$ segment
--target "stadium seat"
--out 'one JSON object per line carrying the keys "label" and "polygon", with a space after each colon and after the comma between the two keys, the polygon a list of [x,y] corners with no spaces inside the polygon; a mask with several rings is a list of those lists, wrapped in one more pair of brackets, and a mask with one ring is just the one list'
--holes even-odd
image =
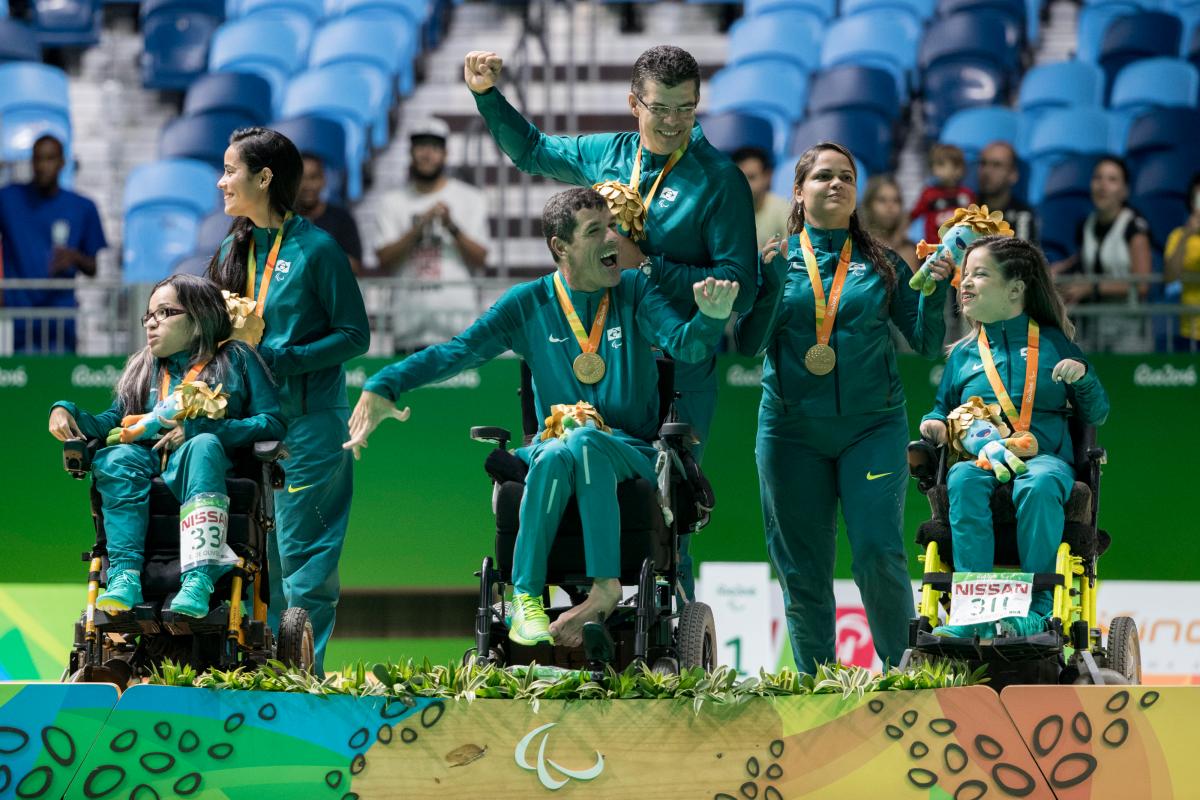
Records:
{"label": "stadium seat", "polygon": [[288,84],[281,109],[281,117],[285,119],[303,116],[320,116],[339,123],[345,132],[346,195],[351,202],[360,199],[362,192],[362,167],[367,155],[366,145],[374,112],[372,101],[372,83],[362,74],[339,69],[335,66],[321,70],[309,70],[297,76]]}
{"label": "stadium seat", "polygon": [[931,137],[938,138],[945,121],[956,112],[971,108],[992,106],[1003,101],[1007,91],[1007,76],[990,64],[953,61],[943,61],[923,71],[921,79],[923,96],[922,105],[925,133]]}
{"label": "stadium seat", "polygon": [[1110,108],[1141,111],[1151,107],[1196,107],[1200,90],[1200,74],[1195,67],[1185,61],[1175,58],[1150,58],[1131,63],[1119,72],[1114,81]]}
{"label": "stadium seat", "polygon": [[707,140],[717,149],[729,154],[743,147],[757,147],[770,155],[774,153],[774,131],[770,121],[761,116],[745,112],[731,111],[722,113],[704,115],[700,120],[701,127]]}
{"label": "stadium seat", "polygon": [[364,63],[347,61],[327,65],[315,70],[311,69],[294,77],[293,81],[314,71],[323,73],[327,82],[336,82],[344,79],[354,83],[365,81],[369,87],[368,96],[370,115],[366,130],[369,148],[380,149],[386,147],[390,136],[390,110],[395,99],[394,82],[391,77],[380,70]]}
{"label": "stadium seat", "polygon": [[307,64],[310,68],[345,62],[363,63],[372,66],[392,78],[401,96],[411,94],[414,82],[413,64],[418,54],[417,27],[406,21],[395,19],[374,20],[367,17],[350,16],[329,21],[316,32]]}
{"label": "stadium seat", "polygon": [[0,15],[0,63],[16,61],[25,61],[40,62],[42,58],[41,47],[32,29],[24,23]]}
{"label": "stadium seat", "polygon": [[291,30],[296,40],[296,45],[299,55],[306,57],[316,28],[316,23],[304,13],[283,6],[269,6],[251,15],[244,14],[238,20],[243,21],[253,20],[261,22],[266,22],[278,27],[285,27]]}
{"label": "stadium seat", "polygon": [[1101,156],[1094,154],[1074,154],[1065,156],[1050,168],[1044,181],[1042,193],[1043,200],[1058,199],[1069,197],[1082,198],[1090,201],[1091,193],[1090,183],[1094,169]]}
{"label": "stadium seat", "polygon": [[1080,10],[1077,26],[1077,46],[1076,55],[1077,59],[1098,65],[1100,48],[1106,31],[1110,23],[1119,17],[1141,13],[1140,7],[1130,0],[1126,2],[1116,2],[1086,5]]}
{"label": "stadium seat", "polygon": [[[822,45],[820,65],[823,69],[848,63],[863,66],[874,66],[890,71],[896,82],[898,95],[906,102],[912,88],[921,28],[920,22],[914,17],[896,13],[894,9],[873,9],[836,20],[826,31]],[[885,30],[888,35],[881,35]]]}
{"label": "stadium seat", "polygon": [[[795,154],[779,161],[775,166],[770,191],[790,201],[794,194],[794,181],[796,164],[802,154]],[[856,186],[858,202],[861,204],[865,196],[866,188],[869,178],[868,172],[860,159],[856,155],[855,160],[857,179]]]}
{"label": "stadium seat", "polygon": [[938,0],[936,11],[938,17],[947,17],[963,13],[972,14],[981,11],[989,11],[1003,19],[1003,25],[1010,42],[1020,46],[1026,41],[1026,20],[1027,12],[1025,0]]}
{"label": "stadium seat", "polygon": [[[0,160],[11,162],[28,160],[34,141],[43,134],[52,134],[63,143],[68,162],[71,163],[72,137],[67,74],[60,69],[35,62],[11,62],[0,66]],[[69,184],[69,175],[63,175],[64,185]]]}
{"label": "stadium seat", "polygon": [[1130,204],[1143,214],[1150,223],[1154,245],[1158,248],[1164,247],[1171,231],[1185,222],[1193,201],[1187,194],[1192,179],[1200,170],[1200,152],[1173,152],[1150,155],[1142,163],[1133,180]]}
{"label": "stadium seat", "polygon": [[1200,69],[1200,25],[1193,28],[1189,37],[1184,43],[1182,54],[1188,62]]}
{"label": "stadium seat", "polygon": [[255,120],[237,111],[215,111],[202,114],[177,117],[165,126],[160,137],[159,157],[163,159],[192,159],[203,162],[218,170],[223,168],[225,151],[229,145],[230,134],[235,130],[255,124]]}
{"label": "stadium seat", "polygon": [[300,14],[315,24],[326,16],[326,5],[324,0],[239,0],[237,7],[237,16],[244,17],[267,11],[283,10]]}
{"label": "stadium seat", "polygon": [[761,115],[769,119],[775,131],[775,152],[785,152],[792,125],[802,116],[807,96],[807,74],[792,62],[758,61],[723,69],[714,76],[707,88],[707,103],[710,113],[738,111]]}
{"label": "stadium seat", "polygon": [[188,89],[184,100],[183,111],[185,116],[213,112],[234,112],[254,120],[253,124],[264,125],[270,120],[272,104],[270,84],[260,75],[250,73],[228,72],[206,73],[199,77]]}
{"label": "stadium seat", "polygon": [[1070,108],[1049,110],[1037,119],[1030,134],[1027,152],[1022,154],[1030,164],[1030,202],[1035,205],[1041,200],[1045,180],[1052,166],[1068,154],[1103,154],[1111,151],[1110,134],[1110,117],[1107,111],[1099,109],[1082,109]]}
{"label": "stadium seat", "polygon": [[808,98],[808,113],[815,114],[838,110],[860,110],[873,112],[889,122],[893,122],[900,117],[902,109],[895,81],[891,73],[883,69],[852,64],[843,64],[812,75]]}
{"label": "stadium seat", "polygon": [[210,71],[248,72],[260,75],[271,85],[272,98],[276,109],[280,107],[288,78],[303,67],[306,53],[301,52],[296,34],[291,28],[278,26],[270,17],[260,16],[235,20],[222,24],[213,35],[209,56]]}
{"label": "stadium seat", "polygon": [[727,64],[736,65],[764,59],[780,62],[790,62],[807,71],[814,69],[817,65],[824,24],[819,18],[803,10],[787,9],[760,16],[744,17],[736,22],[729,30]]}
{"label": "stadium seat", "polygon": [[1019,52],[1013,32],[1005,30],[1002,16],[993,10],[961,12],[935,20],[927,29],[921,47],[919,57],[924,116],[927,134],[936,138],[946,120],[957,111],[967,108],[996,105],[1005,101],[1011,81],[1019,67]]}
{"label": "stadium seat", "polygon": [[191,255],[185,256],[174,262],[170,268],[170,274],[188,274],[203,277],[207,275],[207,269],[211,259],[212,254],[203,255],[205,254],[196,253]]}
{"label": "stadium seat", "polygon": [[1076,234],[1080,226],[1091,211],[1093,206],[1090,196],[1066,196],[1044,199],[1037,207],[1037,214],[1039,225],[1039,243],[1048,261],[1052,263],[1065,259],[1077,251]]}
{"label": "stadium seat", "polygon": [[1051,108],[1076,106],[1098,108],[1103,105],[1104,93],[1104,75],[1097,65],[1083,61],[1073,60],[1035,66],[1026,72],[1020,84],[1018,106],[1027,117],[1033,118]]}
{"label": "stadium seat", "polygon": [[222,208],[205,215],[198,228],[195,254],[210,256],[217,251],[228,234],[233,220],[225,214]]}
{"label": "stadium seat", "polygon": [[1200,154],[1200,137],[1196,136],[1200,128],[1200,110],[1193,108],[1163,108],[1146,112],[1134,119],[1126,134],[1125,158],[1134,174],[1138,173],[1143,162],[1150,156],[1174,152],[1184,158],[1190,153]]}
{"label": "stadium seat", "polygon": [[[836,16],[837,9],[835,0],[747,0],[743,5],[743,17],[751,17],[773,13],[783,10],[799,9],[806,10],[823,21],[827,21]],[[843,3],[843,13],[847,12]]]}
{"label": "stadium seat", "polygon": [[896,11],[914,18],[922,22],[929,20],[934,15],[935,5],[935,0],[843,0],[841,7],[841,16],[847,16],[878,9]]}
{"label": "stadium seat", "polygon": [[961,149],[969,164],[976,162],[982,149],[992,142],[1001,141],[1007,142],[1017,149],[1023,137],[1023,119],[1020,113],[1008,108],[994,107],[965,109],[952,114],[942,129],[939,139],[941,143],[955,145]]}
{"label": "stadium seat", "polygon": [[141,56],[142,83],[147,89],[182,90],[206,70],[210,40],[224,18],[222,3],[212,0],[190,3],[183,0],[145,0],[140,7],[140,23],[143,34],[143,52]]}
{"label": "stadium seat", "polygon": [[126,183],[123,204],[125,209],[123,267],[123,280],[128,283],[156,282],[169,274],[176,261],[195,252],[198,228],[201,219],[218,207],[219,194],[216,185],[220,173],[204,163],[183,159],[171,159],[139,165],[130,174]]}
{"label": "stadium seat", "polygon": [[345,16],[355,16],[372,19],[406,20],[422,32],[420,40],[422,50],[434,47],[438,44],[442,35],[440,15],[434,13],[435,3],[428,0],[341,0],[336,13]]}
{"label": "stadium seat", "polygon": [[277,121],[271,126],[290,139],[302,153],[310,153],[321,159],[325,167],[328,186],[332,200],[343,200],[345,195],[346,147],[346,136],[341,124],[333,120],[317,116],[302,116],[293,119]]}
{"label": "stadium seat", "polygon": [[102,23],[102,10],[99,0],[54,0],[54,2],[36,2],[36,26],[38,42],[46,47],[87,47],[99,43]]}
{"label": "stadium seat", "polygon": [[1179,52],[1182,35],[1182,22],[1175,14],[1153,11],[1144,11],[1134,15],[1120,17],[1112,21],[1106,29],[1098,53],[1098,63],[1105,73],[1107,93],[1111,94],[1116,75],[1132,62],[1155,57],[1173,57]]}
{"label": "stadium seat", "polygon": [[873,113],[861,111],[833,111],[807,118],[796,126],[791,143],[791,153],[799,154],[816,143],[824,141],[836,142],[843,145],[862,161],[868,171],[878,173],[890,171],[892,159],[892,132],[890,126]]}

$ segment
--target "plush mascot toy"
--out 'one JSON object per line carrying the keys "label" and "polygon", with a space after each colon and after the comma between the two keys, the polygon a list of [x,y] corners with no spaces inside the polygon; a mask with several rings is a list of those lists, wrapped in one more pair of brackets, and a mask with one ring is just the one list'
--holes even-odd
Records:
{"label": "plush mascot toy", "polygon": [[950,252],[955,264],[955,275],[950,284],[957,288],[959,284],[963,255],[968,246],[977,239],[990,235],[1013,236],[1014,232],[999,211],[989,211],[986,205],[982,207],[972,204],[966,208],[958,208],[951,219],[947,220],[939,229],[940,244],[930,244],[922,239],[916,246],[917,257],[924,259],[920,268],[909,281],[910,287],[927,295],[932,294],[936,284],[930,272],[930,264],[941,257],[944,252]]}
{"label": "plush mascot toy", "polygon": [[1039,452],[1036,438],[1029,432],[1018,432],[1014,437],[1001,416],[999,404],[986,405],[979,396],[970,396],[968,400],[950,413],[947,419],[950,447],[957,460],[965,460],[974,456],[976,465],[983,469],[993,471],[998,481],[1002,483],[1008,482],[1013,476],[1025,473],[1029,469],[1022,459],[1034,456]]}
{"label": "plush mascot toy", "polygon": [[225,414],[228,394],[223,393],[221,384],[214,389],[209,388],[205,382],[200,380],[179,384],[172,393],[157,403],[150,411],[140,415],[130,415],[123,418],[121,427],[114,428],[107,434],[106,445],[125,444],[156,437],[164,431],[175,427],[179,420],[196,418],[202,416],[220,420]]}
{"label": "plush mascot toy", "polygon": [[553,438],[565,439],[575,430],[587,427],[595,428],[604,432],[611,432],[611,428],[605,424],[597,409],[589,403],[582,401],[573,404],[559,404],[551,406],[551,415],[545,419],[545,427],[540,436],[541,441]]}

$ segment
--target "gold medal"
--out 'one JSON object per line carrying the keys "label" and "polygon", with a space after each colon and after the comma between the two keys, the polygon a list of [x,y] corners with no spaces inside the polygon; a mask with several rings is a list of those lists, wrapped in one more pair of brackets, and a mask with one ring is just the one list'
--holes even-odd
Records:
{"label": "gold medal", "polygon": [[597,383],[604,377],[606,369],[605,362],[596,352],[583,352],[575,358],[572,365],[574,374],[580,382],[591,385]]}
{"label": "gold medal", "polygon": [[821,376],[831,373],[836,363],[836,355],[834,350],[826,344],[818,343],[809,348],[804,357],[805,367],[813,374]]}
{"label": "gold medal", "polygon": [[605,199],[609,209],[621,227],[633,241],[638,241],[646,238],[645,229],[646,220],[651,202],[663,180],[683,156],[688,146],[688,141],[673,152],[662,170],[654,182],[644,199],[640,192],[642,150],[640,137],[637,144],[637,154],[628,186],[616,180],[609,180],[592,185]]}

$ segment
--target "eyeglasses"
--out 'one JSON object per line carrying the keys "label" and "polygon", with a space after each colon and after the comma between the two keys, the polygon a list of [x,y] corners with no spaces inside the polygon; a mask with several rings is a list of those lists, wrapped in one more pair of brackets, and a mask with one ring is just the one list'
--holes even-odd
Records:
{"label": "eyeglasses", "polygon": [[674,114],[681,117],[688,117],[694,115],[697,109],[697,103],[686,104],[674,107],[656,103],[648,104],[639,96],[635,94],[637,101],[653,116],[660,119],[665,118]]}
{"label": "eyeglasses", "polygon": [[141,317],[141,325],[146,328],[152,319],[161,324],[171,317],[179,315],[184,315],[189,313],[182,309],[166,307],[160,307],[158,310],[148,312]]}

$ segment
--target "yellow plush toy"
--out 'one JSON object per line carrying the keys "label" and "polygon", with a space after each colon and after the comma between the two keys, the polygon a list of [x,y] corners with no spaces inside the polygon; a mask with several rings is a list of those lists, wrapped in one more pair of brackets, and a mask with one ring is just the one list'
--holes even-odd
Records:
{"label": "yellow plush toy", "polygon": [[972,204],[966,208],[955,209],[954,216],[941,225],[938,232],[940,244],[930,244],[923,239],[916,245],[916,255],[924,260],[920,268],[909,281],[910,287],[929,296],[934,290],[935,282],[930,272],[930,263],[946,252],[950,253],[955,263],[955,275],[950,284],[957,288],[960,280],[963,255],[970,244],[977,239],[990,235],[1013,236],[1014,232],[999,211],[989,211],[986,205],[980,206]]}
{"label": "yellow plush toy", "polygon": [[1031,432],[1025,431],[1013,433],[1004,421],[998,404],[987,405],[979,396],[972,396],[947,416],[948,436],[951,451],[955,461],[974,459],[976,466],[993,472],[1002,484],[1015,475],[1023,474],[1028,468],[1023,459],[1030,458],[1038,454],[1038,442]]}
{"label": "yellow plush toy", "polygon": [[592,427],[605,432],[611,432],[611,428],[607,426],[596,408],[586,401],[580,401],[575,404],[557,404],[551,406],[551,415],[545,419],[544,429],[540,435],[540,440],[547,440],[553,438],[565,438],[574,430],[585,427]]}

